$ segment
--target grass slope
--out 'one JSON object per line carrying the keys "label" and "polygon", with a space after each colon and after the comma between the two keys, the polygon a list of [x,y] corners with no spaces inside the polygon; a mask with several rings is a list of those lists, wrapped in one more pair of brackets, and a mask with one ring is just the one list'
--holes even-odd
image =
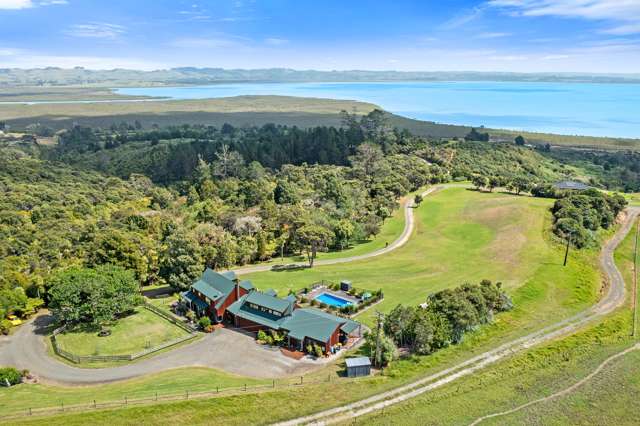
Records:
{"label": "grass slope", "polygon": [[[591,326],[572,336],[519,355],[506,362],[492,367],[476,375],[371,416],[360,419],[355,423],[380,425],[398,422],[409,425],[447,425],[468,424],[482,416],[511,409],[529,401],[544,397],[569,387],[593,371],[608,357],[630,346],[637,340],[630,337],[631,323],[631,291],[629,293],[627,304],[599,324]],[[640,391],[639,367],[640,353],[636,351],[630,353],[608,365],[603,371],[572,394],[531,406],[515,413],[485,420],[481,425],[524,424],[569,425],[608,425],[637,424],[636,414],[640,406],[637,396]],[[624,276],[629,291],[633,278],[633,251],[635,235],[632,231],[615,252],[615,261]]]}
{"label": "grass slope", "polygon": [[[427,197],[416,211],[416,232],[408,243],[391,255],[342,265],[319,266],[309,270],[286,272],[263,272],[242,276],[250,279],[261,289],[274,288],[282,294],[305,287],[322,280],[336,281],[350,279],[356,288],[383,289],[386,299],[376,308],[386,312],[399,303],[417,304],[423,302],[430,293],[459,285],[467,281],[475,282],[485,278],[502,282],[511,294],[530,280],[537,280],[546,287],[551,287],[552,281],[561,273],[573,273],[573,270],[563,270],[559,264],[561,254],[548,244],[543,235],[550,221],[547,211],[550,206],[549,200],[500,194],[480,193],[463,188],[452,188]],[[573,306],[574,299],[594,300],[595,296],[592,290],[579,289],[555,289],[564,294],[549,295],[550,299],[567,300],[566,305]],[[366,312],[358,318],[372,326],[373,312]],[[587,274],[581,279],[577,270],[574,279],[588,283],[594,276]],[[549,303],[548,309],[565,309],[555,303]],[[548,312],[540,312],[541,320]]]}
{"label": "grass slope", "polygon": [[[335,378],[341,364],[331,366],[310,375],[309,380],[333,375],[333,382],[261,393],[185,402],[47,417],[48,424],[95,424],[170,423],[208,424],[212,418],[223,424],[263,424],[285,419],[356,400],[436,372],[515,337],[524,334],[588,306],[596,299],[600,281],[595,267],[597,251],[574,252],[566,269],[561,267],[563,248],[548,242],[546,234],[550,225],[549,200],[472,192],[460,188],[446,190],[427,198],[417,210],[417,228],[408,245],[385,256],[352,264],[321,267],[305,273],[262,273],[252,277],[260,288],[272,286],[284,289],[293,284],[308,283],[317,276],[354,277],[355,285],[384,287],[388,299],[377,307],[386,312],[399,302],[418,304],[431,291],[449,286],[455,286],[466,280],[477,281],[484,277],[500,279],[505,283],[517,306],[513,311],[498,315],[494,323],[466,336],[464,342],[425,357],[412,357],[396,362],[382,375],[351,381]],[[28,399],[30,391],[38,392],[38,404],[55,405],[69,390],[62,388],[24,385],[0,392],[3,402],[0,411],[8,412]],[[149,377],[138,381],[109,385],[115,394],[120,386],[131,392],[135,389],[153,391],[155,378]],[[192,383],[193,369],[164,373]],[[178,393],[188,389],[177,379],[172,391]],[[99,393],[100,387],[89,387],[87,392]],[[512,372],[521,376],[522,364]],[[364,313],[362,317],[370,323],[370,313]]]}

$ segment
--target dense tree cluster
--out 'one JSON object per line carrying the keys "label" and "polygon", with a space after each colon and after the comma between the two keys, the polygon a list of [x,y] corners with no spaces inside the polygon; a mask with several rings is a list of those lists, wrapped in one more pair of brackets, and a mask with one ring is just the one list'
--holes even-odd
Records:
{"label": "dense tree cluster", "polygon": [[141,303],[142,299],[138,292],[139,285],[136,281],[132,272],[116,266],[102,265],[95,268],[73,268],[59,271],[52,276],[51,281],[49,308],[58,322],[62,324],[85,324],[97,327],[112,322],[122,315],[131,311]]}
{"label": "dense tree cluster", "polygon": [[398,345],[404,347],[410,347],[414,353],[423,355],[432,353],[436,350],[461,341],[465,333],[481,325],[492,321],[494,313],[503,312],[512,308],[512,302],[501,287],[501,283],[495,284],[488,280],[482,280],[479,285],[465,284],[454,289],[447,289],[430,295],[425,306],[415,307],[398,305],[386,316],[384,324],[384,332]]}
{"label": "dense tree cluster", "polygon": [[618,214],[623,210],[627,203],[625,199],[620,194],[610,195],[594,189],[584,191],[567,193],[564,197],[557,200],[552,209],[554,220],[553,230],[555,234],[563,238],[571,240],[572,244],[580,248],[588,245],[596,241],[595,234],[601,228],[608,229],[614,222]]}

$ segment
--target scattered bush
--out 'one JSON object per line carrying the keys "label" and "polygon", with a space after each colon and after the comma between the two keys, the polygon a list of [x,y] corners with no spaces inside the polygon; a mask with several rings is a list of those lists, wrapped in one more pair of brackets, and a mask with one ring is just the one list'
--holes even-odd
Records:
{"label": "scattered bush", "polygon": [[12,367],[5,367],[0,369],[0,385],[6,387],[7,383],[11,386],[18,384],[22,382],[22,374],[16,369]]}
{"label": "scattered bush", "polygon": [[211,321],[209,317],[207,316],[203,316],[198,320],[198,324],[200,328],[204,330],[208,327],[211,326]]}
{"label": "scattered bush", "polygon": [[601,228],[608,229],[614,222],[618,214],[623,210],[627,203],[622,195],[616,194],[611,196],[595,189],[590,189],[579,193],[570,193],[564,197],[557,200],[552,208],[555,222],[553,228],[554,233],[564,239],[569,239],[576,247],[580,248],[590,245],[596,241],[595,233]]}
{"label": "scattered bush", "polygon": [[261,342],[266,342],[268,336],[267,335],[263,330],[259,330],[257,334],[257,340]]}
{"label": "scattered bush", "polygon": [[502,291],[501,283],[494,284],[488,280],[483,280],[479,285],[466,284],[454,289],[447,289],[433,294],[427,299],[427,309],[398,305],[387,315],[384,324],[384,332],[398,345],[411,347],[414,352],[422,355],[431,353],[436,350],[461,341],[465,332],[476,329],[479,325],[493,321],[493,313],[512,309],[513,304],[509,297]]}
{"label": "scattered bush", "polygon": [[316,357],[320,358],[324,356],[324,351],[322,347],[316,344],[313,345],[313,350]]}

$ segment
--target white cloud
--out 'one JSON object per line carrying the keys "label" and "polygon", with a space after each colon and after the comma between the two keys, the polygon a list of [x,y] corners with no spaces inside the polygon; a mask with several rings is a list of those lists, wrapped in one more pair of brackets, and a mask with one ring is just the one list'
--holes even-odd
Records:
{"label": "white cloud", "polygon": [[68,0],[43,0],[35,3],[31,0],[0,0],[0,10],[17,10],[33,8],[39,6],[64,5],[68,4]]}
{"label": "white cloud", "polygon": [[485,39],[489,39],[506,37],[511,35],[510,33],[500,32],[484,32],[477,35],[476,38]]}
{"label": "white cloud", "polygon": [[25,9],[34,7],[33,1],[29,0],[0,0],[0,9],[10,10],[14,10]]}
{"label": "white cloud", "polygon": [[447,21],[441,25],[441,29],[450,30],[459,28],[479,18],[483,15],[484,11],[484,7],[475,7],[474,9],[468,10],[464,13],[453,18]]}
{"label": "white cloud", "polygon": [[571,57],[570,55],[562,54],[549,54],[551,55],[546,55],[541,58],[543,60],[558,60],[567,59]]}
{"label": "white cloud", "polygon": [[551,16],[567,18],[578,18],[596,21],[604,21],[613,22],[615,26],[601,31],[613,34],[625,34],[640,33],[640,1],[636,0],[489,0],[486,5],[504,9],[515,16],[525,16],[534,17]]}
{"label": "white cloud", "polygon": [[73,25],[63,32],[71,37],[87,38],[114,39],[126,32],[126,28],[120,25],[107,23],[95,22]]}
{"label": "white cloud", "polygon": [[266,44],[274,46],[278,46],[283,45],[289,43],[289,40],[284,39],[280,38],[266,38],[264,41]]}

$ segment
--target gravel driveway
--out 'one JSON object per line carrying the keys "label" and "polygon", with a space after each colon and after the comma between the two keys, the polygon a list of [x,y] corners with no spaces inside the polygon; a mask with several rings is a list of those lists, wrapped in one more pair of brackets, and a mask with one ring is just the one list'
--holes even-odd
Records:
{"label": "gravel driveway", "polygon": [[43,329],[50,323],[51,317],[46,314],[37,317],[23,325],[12,336],[0,338],[0,365],[11,365],[21,369],[28,369],[42,381],[71,385],[81,385],[111,382],[159,372],[173,368],[196,366],[220,369],[230,373],[257,378],[280,378],[284,376],[299,375],[323,365],[323,361],[314,361],[309,359],[295,360],[285,356],[277,349],[268,348],[258,345],[251,336],[229,329],[219,329],[195,342],[149,358],[117,367],[85,369],[71,366],[48,355]]}

